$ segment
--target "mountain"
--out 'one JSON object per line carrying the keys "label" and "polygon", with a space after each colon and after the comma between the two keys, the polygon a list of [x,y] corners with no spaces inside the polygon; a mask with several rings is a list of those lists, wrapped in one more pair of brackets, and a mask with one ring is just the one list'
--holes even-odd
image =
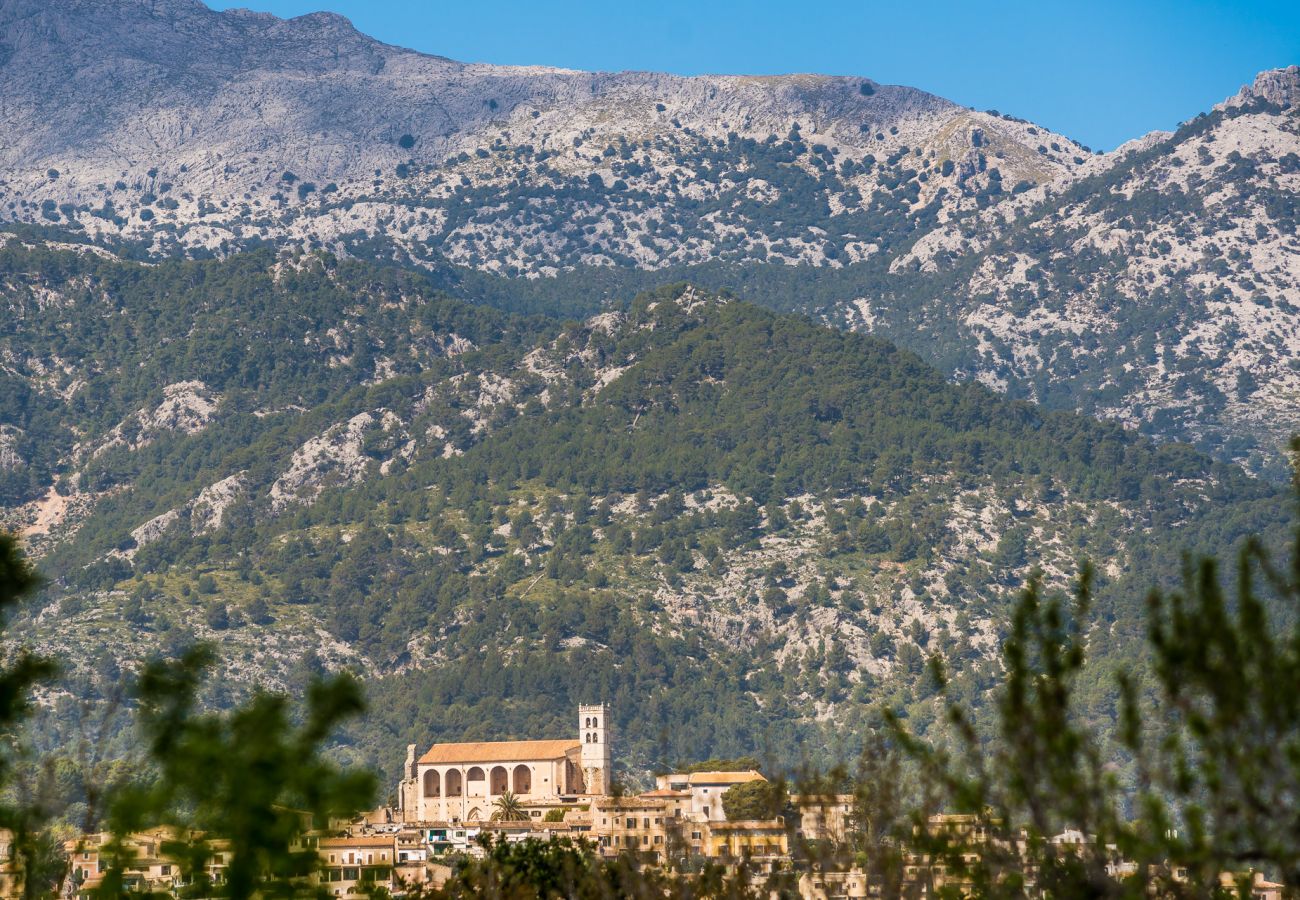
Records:
{"label": "mountain", "polygon": [[1190,441],[1261,471],[1282,471],[1279,449],[1300,427],[1300,155],[1300,67],[1260,74],[1253,86],[1171,134],[1156,134],[1122,151],[1105,167],[1092,164],[1067,183],[1050,185],[984,212],[977,219],[934,229],[891,263],[891,271],[926,286],[905,297],[898,291],[838,311],[847,324],[895,335],[922,329],[944,346],[939,352],[958,377],[970,377],[1054,407],[1067,407],[1118,420],[1161,436]]}
{"label": "mountain", "polygon": [[974,379],[1045,406],[1112,418],[1162,439],[1183,440],[1270,478],[1284,474],[1284,440],[1298,425],[1296,208],[1300,69],[1275,70],[1174,134],[1155,132],[1112,153],[1097,154],[1039,126],[994,111],[975,112],[924,92],[856,76],[694,77],[465,64],[378,43],[335,15],[320,13],[287,20],[241,10],[213,12],[197,0],[0,0],[0,128],[0,216],[15,222],[74,229],[127,255],[222,255],[269,241],[431,270],[451,293],[512,308],[584,316],[659,284],[685,279],[886,336],[958,379]]}
{"label": "mountain", "polygon": [[77,224],[91,234],[141,240],[151,251],[215,252],[273,238],[362,253],[375,240],[407,263],[441,260],[499,272],[551,272],[569,265],[655,267],[720,258],[839,264],[883,252],[916,228],[1020,186],[1039,184],[1076,170],[1093,155],[1073,142],[1022,121],[969,110],[919,90],[849,76],[695,77],[464,64],[377,43],[332,14],[315,14],[287,20],[240,10],[217,13],[195,0],[4,0],[0,5],[0,127],[13,136],[0,151],[0,204],[12,220]]}
{"label": "mountain", "polygon": [[[624,758],[633,773],[692,756],[767,750],[797,761],[810,745],[841,753],[877,702],[906,711],[920,728],[938,714],[924,663],[934,653],[948,662],[960,694],[978,703],[993,678],[1009,600],[1037,566],[1054,587],[1069,583],[1081,554],[1099,562],[1096,647],[1103,666],[1129,659],[1149,578],[1177,575],[1181,548],[1227,548],[1248,531],[1273,532],[1285,523],[1280,489],[1177,445],[1156,445],[1117,426],[1009,400],[977,384],[953,384],[914,355],[889,344],[681,284],[578,323],[511,315],[445,297],[423,274],[315,253],[259,250],[211,261],[130,262],[95,248],[9,238],[0,251],[0,287],[11,313],[0,342],[6,434],[5,523],[23,530],[52,586],[15,632],[65,663],[65,684],[46,699],[44,731],[56,745],[83,721],[83,699],[110,696],[137,659],[200,637],[218,641],[224,659],[213,702],[265,685],[297,690],[312,671],[348,667],[366,676],[373,709],[343,751],[394,768],[406,743],[455,734],[475,738],[565,733],[573,701],[598,694],[612,703]],[[1097,683],[1096,714],[1111,715],[1113,698]]]}

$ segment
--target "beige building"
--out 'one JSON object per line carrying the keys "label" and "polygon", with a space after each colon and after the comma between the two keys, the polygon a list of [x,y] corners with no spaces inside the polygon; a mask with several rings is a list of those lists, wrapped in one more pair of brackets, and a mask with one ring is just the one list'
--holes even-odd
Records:
{"label": "beige building", "polygon": [[657,791],[638,796],[601,798],[592,805],[590,836],[605,856],[614,856],[623,852],[635,853],[655,862],[663,862],[685,855],[680,845],[689,838],[690,825],[681,813],[690,795],[668,791]]}
{"label": "beige building", "polygon": [[798,810],[800,817],[799,837],[806,841],[828,841],[838,844],[844,843],[848,836],[854,816],[855,797],[851,794],[806,794],[791,796],[791,803]]}
{"label": "beige building", "polygon": [[806,872],[800,876],[798,888],[802,900],[855,900],[869,897],[868,877],[861,869],[854,867],[846,871],[823,871],[815,870]]}
{"label": "beige building", "polygon": [[658,789],[632,797],[606,797],[593,802],[591,836],[607,857],[628,851],[660,864],[690,857],[708,857],[727,864],[746,861],[760,870],[769,870],[790,855],[787,828],[783,819],[727,821],[720,797],[733,785],[766,780],[759,772],[707,772],[661,776]]}
{"label": "beige building", "polygon": [[322,837],[316,846],[322,864],[317,878],[325,891],[334,897],[355,898],[367,896],[372,888],[381,886],[391,890],[394,885],[393,877],[397,860],[397,836],[393,833],[380,835],[363,835],[339,837]]}
{"label": "beige building", "polygon": [[497,800],[506,793],[514,794],[525,806],[542,807],[564,803],[575,803],[580,799],[609,794],[611,783],[611,761],[606,708],[603,704],[578,707],[578,739],[451,743],[435,744],[416,759],[414,744],[408,747],[405,776],[398,788],[398,816],[401,821],[459,823],[488,821]]}
{"label": "beige building", "polygon": [[[182,883],[180,865],[167,853],[172,845],[193,837],[169,828],[161,827],[131,834],[123,838],[121,843],[127,859],[123,867],[122,877],[124,886],[130,890],[145,893],[173,893]],[[64,848],[69,860],[71,880],[70,891],[81,897],[89,897],[100,885],[109,865],[103,854],[103,847],[110,842],[111,836],[104,832],[65,842]]]}

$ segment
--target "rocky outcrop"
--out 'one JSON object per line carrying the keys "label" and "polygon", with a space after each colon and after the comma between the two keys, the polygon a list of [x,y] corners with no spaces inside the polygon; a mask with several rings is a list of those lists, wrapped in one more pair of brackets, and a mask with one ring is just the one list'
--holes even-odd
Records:
{"label": "rocky outcrop", "polygon": [[214,531],[221,527],[227,509],[244,496],[245,473],[239,472],[205,487],[190,505],[190,517],[191,527],[196,535]]}
{"label": "rocky outcrop", "polygon": [[365,453],[365,439],[376,431],[389,432],[400,427],[401,421],[389,410],[359,413],[346,422],[334,426],[300,446],[294,453],[287,468],[272,485],[269,492],[272,509],[278,511],[295,502],[311,502],[326,486],[346,484],[360,480],[374,460]]}
{"label": "rocky outcrop", "polygon": [[19,429],[4,423],[0,428],[0,471],[12,471],[25,465],[25,461],[18,450],[19,441],[22,433]]}
{"label": "rocky outcrop", "polygon": [[1243,105],[1257,99],[1282,107],[1291,107],[1300,106],[1300,65],[1292,65],[1287,67],[1265,71],[1258,74],[1251,85],[1243,87],[1238,94],[1226,101],[1225,106],[1236,105]]}
{"label": "rocky outcrop", "polygon": [[147,446],[161,434],[173,432],[188,435],[198,433],[211,422],[221,399],[198,380],[170,384],[164,387],[161,402],[151,409],[143,409],[129,416],[116,426],[91,452],[91,457],[97,457],[115,447],[124,446],[131,450],[137,450]]}

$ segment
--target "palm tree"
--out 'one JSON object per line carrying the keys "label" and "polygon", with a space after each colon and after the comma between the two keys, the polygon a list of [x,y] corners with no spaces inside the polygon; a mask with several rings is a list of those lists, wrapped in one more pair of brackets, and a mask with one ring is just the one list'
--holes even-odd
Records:
{"label": "palm tree", "polygon": [[495,800],[493,812],[490,817],[490,821],[513,821],[524,820],[529,818],[518,797],[513,792],[507,791]]}

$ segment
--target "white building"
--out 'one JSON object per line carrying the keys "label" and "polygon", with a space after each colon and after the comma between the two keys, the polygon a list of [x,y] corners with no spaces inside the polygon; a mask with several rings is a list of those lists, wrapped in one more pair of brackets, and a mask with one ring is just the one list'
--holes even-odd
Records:
{"label": "white building", "polygon": [[726,816],[722,804],[722,796],[731,786],[757,781],[767,781],[757,770],[723,772],[698,772],[662,775],[656,777],[658,789],[689,793],[690,799],[684,811],[693,818],[715,822],[725,822]]}

